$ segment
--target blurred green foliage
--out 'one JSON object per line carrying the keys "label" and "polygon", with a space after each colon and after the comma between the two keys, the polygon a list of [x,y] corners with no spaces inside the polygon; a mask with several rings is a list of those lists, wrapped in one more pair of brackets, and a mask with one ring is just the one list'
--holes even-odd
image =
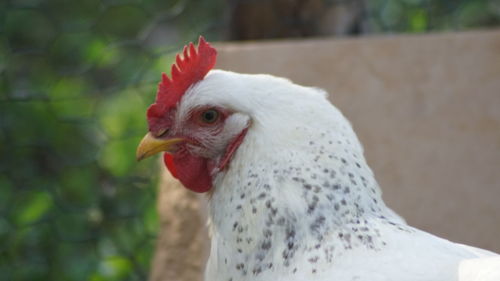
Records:
{"label": "blurred green foliage", "polygon": [[496,0],[371,0],[366,2],[369,25],[373,32],[378,33],[386,33],[390,32],[397,33],[405,32],[416,33],[421,32],[454,31],[478,28],[496,27],[500,25],[500,1]]}
{"label": "blurred green foliage", "polygon": [[[203,34],[210,39],[219,38],[224,25],[223,17],[225,0],[9,0],[0,3],[0,280],[146,280],[153,251],[158,224],[155,202],[155,187],[158,169],[155,161],[150,160],[137,165],[134,157],[136,145],[146,131],[145,110],[153,100],[161,71],[168,70],[174,53],[185,43]],[[450,30],[499,25],[500,4],[496,1],[367,0],[368,19],[375,32],[418,32],[434,30]]]}
{"label": "blurred green foliage", "polygon": [[[85,0],[75,1],[52,0],[1,1],[0,10],[0,168],[0,280],[146,280],[158,226],[155,199],[155,186],[158,168],[155,161],[150,160],[138,165],[134,156],[137,143],[146,131],[145,110],[154,98],[161,71],[169,69],[173,53],[186,41],[193,39],[211,23],[198,16],[188,23],[184,18],[187,13],[196,16],[195,1],[133,0]],[[163,38],[156,38],[164,30],[168,31]]]}

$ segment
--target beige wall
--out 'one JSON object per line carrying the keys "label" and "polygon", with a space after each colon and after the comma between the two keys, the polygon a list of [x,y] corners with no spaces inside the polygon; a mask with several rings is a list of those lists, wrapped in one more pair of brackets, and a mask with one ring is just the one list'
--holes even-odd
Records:
{"label": "beige wall", "polygon": [[[299,84],[321,87],[329,91],[332,102],[347,115],[365,148],[365,154],[383,190],[386,203],[405,218],[409,224],[451,240],[500,252],[500,31],[446,34],[334,40],[330,39],[218,45],[219,55],[217,68],[249,73],[268,73],[289,78]],[[171,211],[163,209],[163,218]],[[159,266],[168,266],[158,260]]]}

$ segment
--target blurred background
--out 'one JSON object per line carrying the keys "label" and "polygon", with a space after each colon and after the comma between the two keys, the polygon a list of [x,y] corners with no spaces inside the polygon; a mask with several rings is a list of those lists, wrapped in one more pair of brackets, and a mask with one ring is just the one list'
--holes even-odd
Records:
{"label": "blurred background", "polygon": [[158,227],[156,207],[156,188],[158,168],[155,161],[146,161],[138,165],[135,160],[135,147],[146,131],[145,110],[154,99],[161,72],[169,70],[174,55],[185,44],[202,34],[210,41],[346,36],[364,36],[382,34],[439,32],[500,27],[500,0],[365,0],[79,0],[2,0],[0,7],[0,280],[147,280]]}

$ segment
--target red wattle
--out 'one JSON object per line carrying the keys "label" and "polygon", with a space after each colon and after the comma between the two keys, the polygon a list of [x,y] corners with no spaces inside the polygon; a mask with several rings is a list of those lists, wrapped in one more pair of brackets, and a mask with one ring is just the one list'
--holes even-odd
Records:
{"label": "red wattle", "polygon": [[166,166],[174,178],[178,179],[177,172],[174,162],[173,157],[171,154],[165,153],[164,156],[164,162]]}
{"label": "red wattle", "polygon": [[183,184],[187,188],[195,192],[201,193],[209,191],[212,187],[212,179],[211,172],[216,168],[218,172],[223,170],[226,168],[240,144],[242,143],[248,129],[244,129],[240,134],[236,136],[228,146],[219,163],[215,163],[209,159],[192,155],[186,150],[181,151],[173,155],[165,153],[164,156],[164,162],[171,174]]}
{"label": "red wattle", "polygon": [[178,179],[185,187],[195,192],[201,193],[206,192],[212,188],[212,179],[209,172],[208,164],[209,160],[205,158],[194,156],[186,152],[174,155],[168,154],[164,154],[164,161],[167,167],[174,177]]}

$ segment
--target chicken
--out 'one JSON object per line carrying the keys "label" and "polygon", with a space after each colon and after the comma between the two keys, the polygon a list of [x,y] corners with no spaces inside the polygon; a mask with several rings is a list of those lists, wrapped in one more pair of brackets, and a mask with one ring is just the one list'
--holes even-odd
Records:
{"label": "chicken", "polygon": [[164,162],[172,174],[187,188],[194,192],[208,192],[208,213],[211,238],[211,250],[205,273],[205,281],[227,281],[248,280],[275,281],[279,280],[296,281],[303,280],[332,281],[356,280],[387,281],[433,280],[446,281],[500,281],[500,257],[495,253],[447,241],[412,227],[385,205],[377,182],[363,155],[363,149],[350,124],[338,109],[329,102],[323,90],[297,85],[288,80],[267,75],[248,75],[213,69],[216,59],[216,50],[201,37],[197,49],[192,43],[177,57],[172,69],[172,80],[163,74],[155,102],[147,111],[149,131],[136,149],[139,160],[164,151]]}

